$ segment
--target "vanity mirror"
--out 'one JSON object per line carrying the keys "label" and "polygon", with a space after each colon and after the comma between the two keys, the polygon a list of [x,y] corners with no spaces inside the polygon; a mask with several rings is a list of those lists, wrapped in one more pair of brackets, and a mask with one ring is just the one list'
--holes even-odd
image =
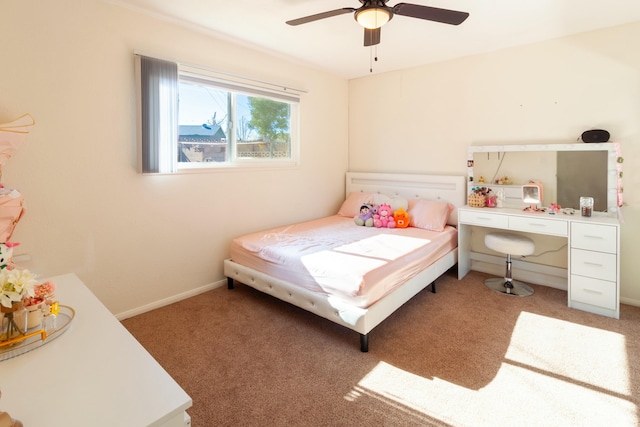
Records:
{"label": "vanity mirror", "polygon": [[[588,144],[547,144],[470,146],[468,156],[468,178],[470,186],[489,186],[496,192],[501,191],[505,194],[508,206],[526,206],[521,199],[521,186],[533,179],[544,186],[544,206],[554,202],[565,208],[579,209],[580,197],[588,196],[594,198],[593,212],[606,212],[615,216],[618,208],[618,155],[614,143],[598,143]],[[503,185],[495,184],[499,179]]]}

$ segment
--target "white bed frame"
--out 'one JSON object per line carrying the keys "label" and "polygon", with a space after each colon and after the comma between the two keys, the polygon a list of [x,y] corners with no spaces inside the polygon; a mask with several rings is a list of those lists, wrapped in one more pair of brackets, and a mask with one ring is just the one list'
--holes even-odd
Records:
{"label": "white bed frame", "polygon": [[[369,332],[406,302],[430,284],[435,293],[435,280],[457,263],[458,249],[456,248],[395,290],[366,309],[356,307],[335,300],[325,295],[315,293],[292,284],[240,265],[229,259],[224,261],[224,273],[228,280],[228,288],[233,290],[234,280],[242,283],[360,333],[361,352],[368,352],[368,336]],[[466,181],[464,176],[370,173],[347,172],[346,177],[346,194],[353,192],[369,192],[401,197],[408,199],[417,198],[446,201],[457,207],[466,205]],[[448,224],[457,225],[457,209],[454,210]]]}

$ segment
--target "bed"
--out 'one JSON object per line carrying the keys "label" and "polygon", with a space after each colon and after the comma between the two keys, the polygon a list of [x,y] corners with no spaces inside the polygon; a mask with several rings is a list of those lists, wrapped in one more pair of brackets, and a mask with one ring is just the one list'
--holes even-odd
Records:
{"label": "bed", "polygon": [[[348,172],[346,176],[346,198],[337,214],[321,218],[241,236],[233,240],[230,251],[231,257],[224,261],[224,273],[228,281],[228,288],[233,289],[235,282],[242,283],[350,329],[360,334],[360,350],[367,353],[369,346],[369,332],[419,292],[431,285],[431,290],[435,293],[435,280],[457,263],[457,207],[466,205],[466,179],[462,176]],[[382,228],[356,226],[354,219],[364,201],[371,203],[389,203],[395,209],[401,205],[409,214],[410,226],[406,228]]]}

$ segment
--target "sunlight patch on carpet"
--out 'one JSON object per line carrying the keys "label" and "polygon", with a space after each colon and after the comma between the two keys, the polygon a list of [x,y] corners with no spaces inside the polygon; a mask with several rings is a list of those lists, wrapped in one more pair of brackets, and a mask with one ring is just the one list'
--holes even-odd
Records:
{"label": "sunlight patch on carpet", "polygon": [[511,425],[638,425],[637,409],[631,391],[626,343],[624,336],[616,333],[556,319],[523,312],[515,324],[509,345],[493,378],[483,387],[476,391],[436,377],[422,377],[380,360],[343,398],[358,408],[378,407],[381,403],[396,414],[418,422],[424,418],[435,425],[480,426],[494,426],[495,420],[492,414],[500,414],[500,420]]}
{"label": "sunlight patch on carpet", "polygon": [[629,396],[631,392],[625,337],[617,333],[526,312],[522,312],[518,318],[511,337],[511,341],[505,356],[506,360],[525,365],[542,372],[597,389],[621,395]]}
{"label": "sunlight patch on carpet", "polygon": [[[510,425],[541,426],[545,425],[570,426],[630,426],[637,425],[636,405],[626,397],[609,394],[601,390],[591,388],[582,384],[519,366],[513,365],[507,362],[502,364],[494,380],[477,393],[486,400],[488,396],[494,396],[494,402],[488,402],[487,411],[494,407],[500,414],[501,421],[510,420]],[[606,367],[600,367],[606,371]]]}
{"label": "sunlight patch on carpet", "polygon": [[467,407],[473,400],[474,391],[441,380],[437,378],[429,379],[411,373],[381,361],[371,370],[344,399],[355,402],[364,397],[376,399],[396,408],[403,408],[410,413],[421,413],[430,419],[453,423],[458,422],[461,414],[460,407],[460,397],[464,396],[463,402]]}

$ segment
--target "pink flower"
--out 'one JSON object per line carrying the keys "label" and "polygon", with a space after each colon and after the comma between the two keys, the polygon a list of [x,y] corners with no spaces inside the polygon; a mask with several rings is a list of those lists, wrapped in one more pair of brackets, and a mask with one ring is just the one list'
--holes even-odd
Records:
{"label": "pink flower", "polygon": [[47,281],[34,287],[35,297],[44,298],[50,297],[54,295],[56,287],[55,283],[51,281]]}
{"label": "pink flower", "polygon": [[48,281],[34,286],[34,295],[31,297],[27,297],[24,301],[26,306],[36,305],[49,300],[53,299],[56,287],[55,283],[51,281]]}

